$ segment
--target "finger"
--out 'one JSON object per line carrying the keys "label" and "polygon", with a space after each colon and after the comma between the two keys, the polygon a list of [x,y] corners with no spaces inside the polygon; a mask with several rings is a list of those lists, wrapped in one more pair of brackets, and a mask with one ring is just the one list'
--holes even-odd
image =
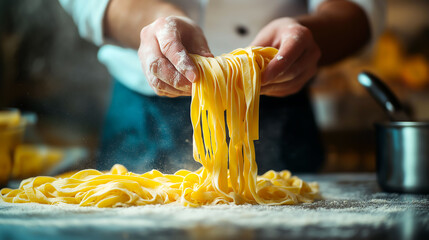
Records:
{"label": "finger", "polygon": [[273,34],[268,34],[263,28],[263,30],[259,32],[253,41],[250,45],[251,46],[260,46],[264,47],[269,46],[272,44],[273,40]]}
{"label": "finger", "polygon": [[159,91],[158,97],[159,96],[172,98],[181,97],[181,95],[177,95],[171,94],[167,92]]}
{"label": "finger", "polygon": [[273,59],[267,66],[262,76],[262,84],[273,80],[279,75],[290,67],[299,58],[303,55],[305,50],[309,43],[309,39],[312,38],[311,34],[308,29],[304,28],[295,28],[290,30],[290,32],[286,33],[282,40],[279,50],[277,54]]}
{"label": "finger", "polygon": [[[173,88],[179,90],[179,92],[184,92],[190,95],[191,91],[191,83],[184,76],[179,73],[169,60],[164,57],[160,50],[155,38],[150,39],[152,40],[145,40],[145,47],[141,47],[139,50],[139,56],[142,60],[142,67],[145,71],[148,81],[151,86],[157,86],[170,89]],[[165,83],[165,84],[154,82],[154,79],[158,79]],[[165,86],[166,83],[169,87]]]}
{"label": "finger", "polygon": [[152,67],[152,72],[154,76],[155,76],[163,82],[176,89],[184,92],[191,93],[191,89],[192,83],[181,74],[177,70],[171,63],[168,59],[162,57],[158,59],[158,61]]}
{"label": "finger", "polygon": [[290,81],[285,82],[281,83],[276,83],[264,86],[261,89],[261,94],[269,96],[280,97],[282,97],[294,94],[301,90],[303,86],[307,83],[309,79],[315,75],[317,71],[317,67],[316,66],[306,71],[305,71],[300,75],[296,78]]}
{"label": "finger", "polygon": [[196,44],[192,44],[193,47],[187,48],[189,49],[188,51],[189,53],[199,55],[205,57],[213,57],[215,56],[211,53],[210,49],[206,48],[206,46],[198,47],[198,45]]}
{"label": "finger", "polygon": [[[292,79],[298,75],[299,75],[301,69],[298,69],[294,68],[294,64],[302,58],[303,58],[305,54],[305,50],[301,56],[300,56],[292,63],[284,63],[288,65],[290,64],[290,66],[286,67],[282,66],[283,64],[279,62],[277,63],[273,63],[273,61],[282,61],[283,59],[281,55],[277,55],[269,64],[262,75],[261,87],[262,86],[269,85],[275,83],[280,83],[292,80]],[[297,74],[292,76],[291,74],[286,75],[286,73],[290,73],[293,72]],[[268,71],[273,71],[270,73],[266,73],[265,75],[263,74]],[[271,66],[269,65],[272,64]]]}
{"label": "finger", "polygon": [[[319,60],[321,55],[320,51],[317,46],[316,46],[312,48],[312,49],[304,51],[303,55],[302,55],[287,69],[279,73],[277,77],[274,79],[269,81],[268,83],[279,83],[291,80],[302,74],[302,73],[312,66],[317,65],[318,60]],[[263,84],[266,85],[267,83]]]}
{"label": "finger", "polygon": [[196,36],[190,35],[190,39],[189,40],[187,39],[183,41],[189,44],[186,45],[186,49],[188,49],[188,53],[195,54],[206,57],[214,57],[214,56],[211,52],[209,47],[207,41],[204,36],[202,30],[198,29],[197,30]]}
{"label": "finger", "polygon": [[171,21],[167,22],[161,30],[156,32],[156,37],[160,47],[161,53],[174,65],[177,70],[191,82],[194,82],[197,78],[198,73],[196,68],[193,62],[189,56],[187,51],[182,43],[182,41],[180,38],[180,34],[177,29],[176,25]]}
{"label": "finger", "polygon": [[188,92],[182,91],[172,87],[161,80],[155,76],[148,78],[148,80],[149,84],[155,93],[160,96],[170,96],[168,97],[175,96],[189,96],[190,94],[190,92]]}
{"label": "finger", "polygon": [[176,16],[171,16],[166,18],[166,21],[172,21],[175,23],[168,23],[172,25],[176,24],[177,29],[180,29],[180,38],[185,48],[189,54],[195,54],[206,57],[214,57],[209,48],[208,44],[201,28],[190,19],[186,17]]}
{"label": "finger", "polygon": [[315,48],[305,51],[303,55],[284,72],[280,78],[291,79],[293,79],[300,75],[305,71],[312,66],[317,66],[317,63],[320,58],[321,55],[319,50],[317,47],[313,47]]}

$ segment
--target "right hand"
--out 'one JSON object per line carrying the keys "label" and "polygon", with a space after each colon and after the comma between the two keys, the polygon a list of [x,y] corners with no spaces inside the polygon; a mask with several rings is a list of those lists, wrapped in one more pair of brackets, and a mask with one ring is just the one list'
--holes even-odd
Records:
{"label": "right hand", "polygon": [[165,18],[160,18],[143,28],[140,34],[140,46],[138,52],[141,63],[149,84],[157,95],[170,97],[187,96],[191,95],[192,82],[199,78],[197,68],[188,54],[196,54],[207,57],[213,57],[210,51],[206,40],[201,29],[193,21],[188,18],[176,16],[170,16]]}

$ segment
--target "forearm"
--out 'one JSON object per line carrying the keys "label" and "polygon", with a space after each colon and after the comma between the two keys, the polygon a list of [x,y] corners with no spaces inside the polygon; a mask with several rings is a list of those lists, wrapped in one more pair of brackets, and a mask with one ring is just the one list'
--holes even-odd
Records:
{"label": "forearm", "polygon": [[172,15],[181,16],[185,16],[184,12],[172,4],[159,0],[111,0],[106,10],[103,27],[104,31],[104,37],[111,39],[120,45],[137,49],[140,44],[140,32],[143,27],[153,22],[158,18]]}
{"label": "forearm", "polygon": [[365,13],[359,6],[351,2],[340,0],[330,0],[321,4],[313,15],[308,15],[297,18],[298,22],[310,29],[317,44],[318,44],[322,54],[318,64],[323,65],[332,63],[342,59],[354,53],[360,49],[369,41],[371,33],[369,22]]}

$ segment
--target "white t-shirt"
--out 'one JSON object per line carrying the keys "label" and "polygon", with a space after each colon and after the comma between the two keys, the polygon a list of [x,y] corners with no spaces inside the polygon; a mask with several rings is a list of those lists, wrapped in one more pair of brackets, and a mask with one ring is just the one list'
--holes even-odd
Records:
{"label": "white t-shirt", "polygon": [[[319,4],[326,0],[235,0],[169,0],[187,13],[189,17],[198,23],[203,29],[213,55],[219,55],[241,47],[247,47],[262,28],[271,21],[277,18],[286,16],[290,17],[310,13],[316,10]],[[59,0],[64,9],[71,15],[78,28],[80,36],[99,46],[98,58],[107,68],[111,75],[128,87],[140,93],[147,95],[156,95],[146,81],[136,50],[109,44],[108,40],[103,37],[103,16],[109,0]],[[371,25],[373,40],[379,35],[384,28],[385,0],[350,0],[360,5],[367,15]]]}

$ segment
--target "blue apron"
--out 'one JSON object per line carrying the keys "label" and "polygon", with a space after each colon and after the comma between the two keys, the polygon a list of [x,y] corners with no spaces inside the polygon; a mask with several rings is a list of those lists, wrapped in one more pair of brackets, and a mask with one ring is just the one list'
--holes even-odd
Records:
{"label": "blue apron", "polygon": [[[177,170],[182,169],[197,170],[201,165],[193,160],[192,151],[192,127],[190,119],[190,97],[172,98],[142,95],[129,89],[115,79],[110,107],[106,116],[103,128],[100,151],[97,161],[97,169],[109,169],[114,163],[121,163],[134,172],[143,172],[155,169],[168,173],[173,173]],[[286,169],[296,172],[313,172],[319,170],[323,162],[323,151],[307,91],[305,87],[300,93],[283,98],[277,98],[261,96],[260,103],[260,139],[255,141],[256,157],[259,174],[271,169],[278,171]]]}

